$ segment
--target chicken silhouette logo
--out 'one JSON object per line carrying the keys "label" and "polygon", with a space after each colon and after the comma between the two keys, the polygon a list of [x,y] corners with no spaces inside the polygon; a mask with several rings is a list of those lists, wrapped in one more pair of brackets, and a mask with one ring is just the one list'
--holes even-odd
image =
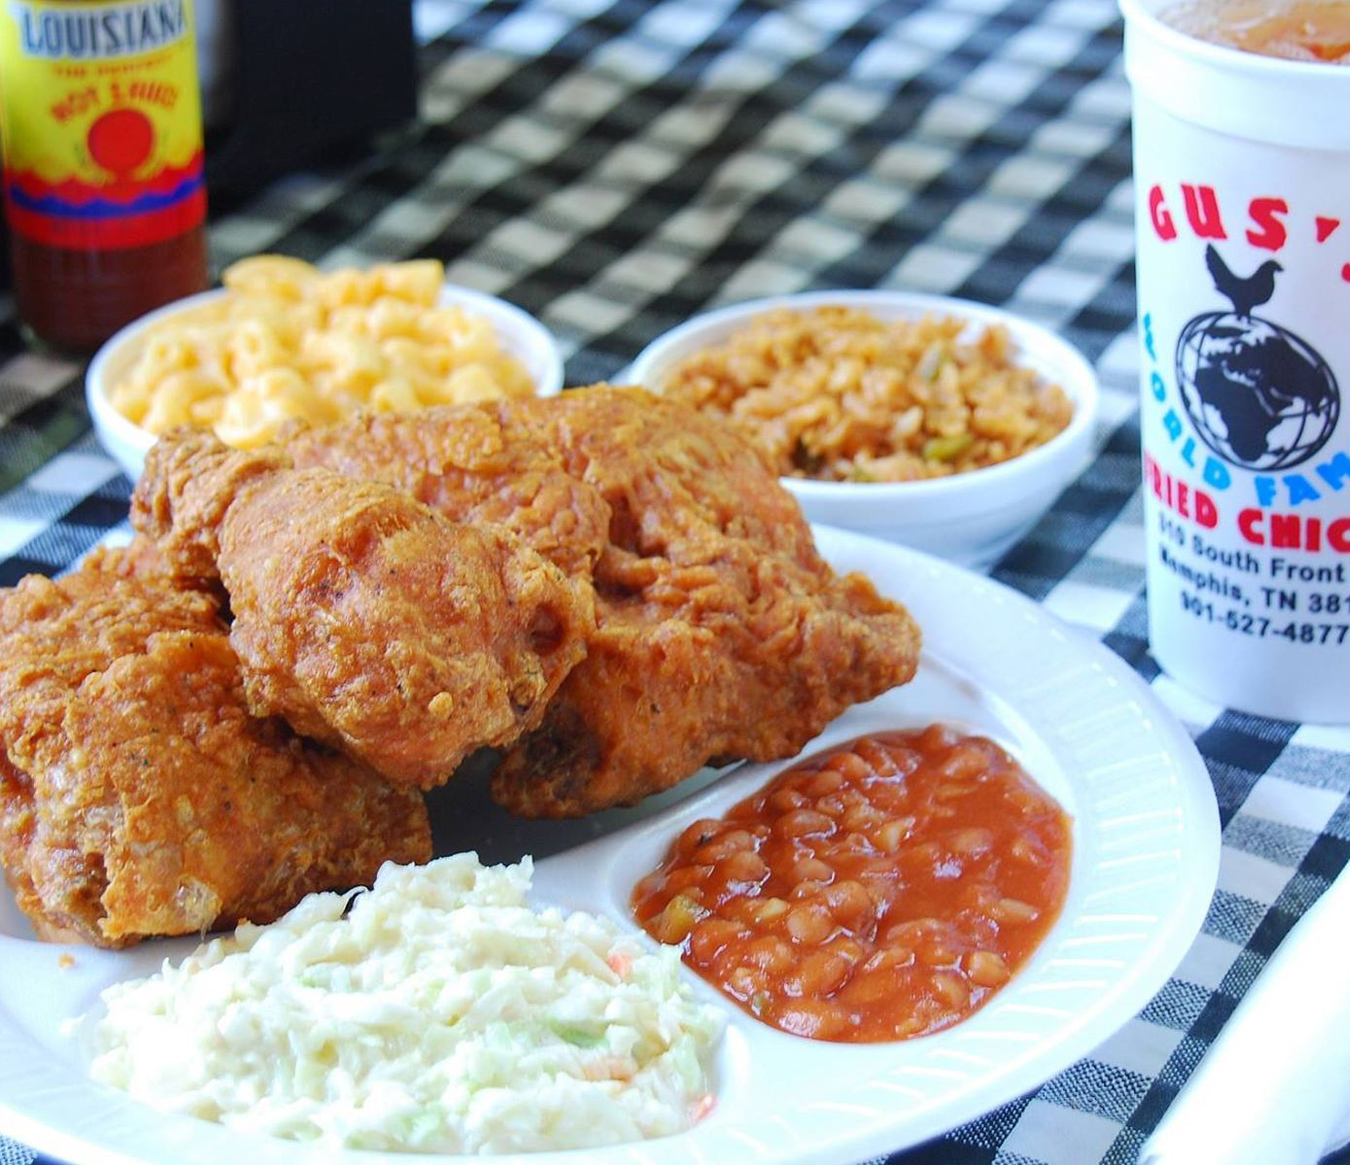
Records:
{"label": "chicken silhouette logo", "polygon": [[1230,302],[1232,310],[1210,312],[1194,317],[1183,328],[1176,347],[1177,382],[1186,412],[1205,445],[1228,463],[1255,471],[1275,471],[1297,466],[1314,456],[1332,436],[1339,418],[1340,395],[1335,376],[1324,358],[1298,335],[1254,312],[1274,297],[1277,277],[1283,269],[1275,260],[1264,261],[1250,276],[1236,276],[1211,243],[1206,249],[1206,263],[1217,291]]}

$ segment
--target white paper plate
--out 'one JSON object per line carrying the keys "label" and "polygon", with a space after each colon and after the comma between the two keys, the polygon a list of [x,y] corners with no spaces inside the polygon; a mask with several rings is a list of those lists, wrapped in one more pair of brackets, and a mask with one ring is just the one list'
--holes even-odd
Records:
{"label": "white paper plate", "polygon": [[[847,1162],[917,1144],[1029,1090],[1076,1061],[1137,1013],[1180,961],[1202,921],[1216,882],[1219,850],[1217,810],[1206,771],[1188,736],[1130,670],[1106,650],[999,584],[895,546],[820,527],[820,546],[839,570],[865,569],[882,590],[906,602],[924,629],[926,648],[916,682],[842,716],[806,752],[874,730],[947,721],[989,734],[1010,749],[1075,818],[1071,889],[1062,916],[1033,960],[975,1016],[947,1032],[907,1042],[861,1046],[823,1044],[778,1033],[727,1004],[728,1026],[717,1067],[719,1106],[698,1128],[682,1136],[606,1150],[508,1157],[521,1165],[558,1161],[635,1165],[720,1161]],[[407,1165],[417,1157],[361,1152],[332,1153],[153,1111],[87,1080],[77,1044],[59,1032],[62,1021],[92,1008],[104,984],[149,971],[194,943],[152,943],[122,954],[72,948],[74,966],[59,966],[63,948],[34,943],[8,895],[2,895],[0,916],[0,1130],[72,1165],[237,1165],[301,1165],[309,1162]],[[698,816],[718,815],[790,762],[701,777],[644,807],[572,823],[516,822],[488,805],[480,782],[465,774],[433,800],[439,851],[475,847],[491,861],[565,848],[537,866],[536,899],[628,919],[627,899],[634,881],[657,862],[669,840]],[[716,1002],[722,998],[691,974],[696,991]],[[576,849],[576,840],[624,825]]]}

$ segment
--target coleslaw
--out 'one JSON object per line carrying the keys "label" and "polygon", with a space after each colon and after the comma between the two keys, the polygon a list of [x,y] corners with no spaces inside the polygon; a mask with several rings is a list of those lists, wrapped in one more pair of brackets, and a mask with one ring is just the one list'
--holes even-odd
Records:
{"label": "coleslaw", "polygon": [[652,949],[601,917],[527,906],[533,863],[484,868],[470,852],[418,867],[385,865],[368,892],[311,895],[269,927],[242,924],[234,935],[207,942],[181,964],[103,992],[104,1013],[91,1019],[92,1076],[155,1107],[288,1138],[350,1148],[458,1153],[487,1153],[588,1147],[672,1134],[687,1128],[711,1108],[710,1059],[723,1025],[717,1009],[697,1003],[681,979],[678,948]]}

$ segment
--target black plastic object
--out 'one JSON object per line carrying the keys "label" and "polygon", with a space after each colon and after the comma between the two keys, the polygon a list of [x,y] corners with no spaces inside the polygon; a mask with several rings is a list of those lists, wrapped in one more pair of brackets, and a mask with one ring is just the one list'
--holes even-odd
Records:
{"label": "black plastic object", "polygon": [[229,94],[218,133],[208,133],[206,175],[210,196],[227,200],[252,193],[268,180],[358,147],[374,135],[409,122],[417,113],[417,75],[411,0],[232,0],[228,13],[230,53]]}

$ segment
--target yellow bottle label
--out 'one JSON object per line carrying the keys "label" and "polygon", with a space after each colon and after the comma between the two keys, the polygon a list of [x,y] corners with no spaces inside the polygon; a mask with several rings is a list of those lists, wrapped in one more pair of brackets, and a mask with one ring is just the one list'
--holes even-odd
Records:
{"label": "yellow bottle label", "polygon": [[34,242],[79,249],[111,249],[141,246],[171,238],[202,222],[205,214],[201,112],[191,0],[134,0],[124,3],[76,3],[45,0],[6,0],[0,7],[0,133],[3,137],[5,198],[11,229]]}

